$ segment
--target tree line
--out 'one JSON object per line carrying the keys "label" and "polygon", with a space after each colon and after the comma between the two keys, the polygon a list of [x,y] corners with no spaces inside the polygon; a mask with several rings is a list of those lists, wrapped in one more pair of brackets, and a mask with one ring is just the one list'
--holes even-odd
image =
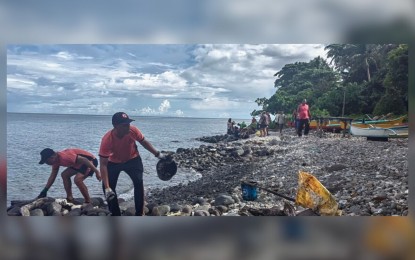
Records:
{"label": "tree line", "polygon": [[271,97],[256,98],[256,102],[262,109],[252,111],[251,115],[256,116],[264,110],[274,113],[282,110],[290,114],[305,97],[309,103],[313,116],[345,116],[370,114],[375,115],[381,115],[391,113],[398,115],[407,114],[408,108],[408,44],[329,44],[324,47],[327,54],[327,60],[319,56],[307,62],[296,62],[292,64],[287,64],[279,71],[274,74],[276,78],[274,84],[276,91]]}

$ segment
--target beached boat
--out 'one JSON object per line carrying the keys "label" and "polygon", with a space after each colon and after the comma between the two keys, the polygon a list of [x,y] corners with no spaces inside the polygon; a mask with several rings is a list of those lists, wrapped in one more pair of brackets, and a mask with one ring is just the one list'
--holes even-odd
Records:
{"label": "beached boat", "polygon": [[388,128],[402,125],[403,122],[406,116],[404,116],[390,120],[363,120],[355,121],[355,119],[352,123],[352,125],[362,128],[368,128],[372,126],[370,125],[383,128]]}
{"label": "beached boat", "polygon": [[[339,132],[343,129],[342,126],[343,124],[337,119],[326,119],[324,118],[320,120],[320,126],[323,131],[330,132]],[[318,129],[318,120],[311,120],[309,125],[310,129]]]}
{"label": "beached boat", "polygon": [[359,127],[352,124],[350,127],[350,133],[355,136],[371,137],[378,138],[403,138],[408,137],[408,126],[400,126],[385,128],[375,126],[371,125],[371,127]]}

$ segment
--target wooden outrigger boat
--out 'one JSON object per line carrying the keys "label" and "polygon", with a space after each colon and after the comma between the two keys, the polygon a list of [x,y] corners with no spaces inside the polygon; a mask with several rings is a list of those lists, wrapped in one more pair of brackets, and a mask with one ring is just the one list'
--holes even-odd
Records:
{"label": "wooden outrigger boat", "polygon": [[408,137],[408,126],[400,126],[385,128],[380,127],[372,125],[369,126],[371,127],[359,127],[353,124],[350,127],[350,133],[355,136],[359,136],[373,138],[404,138]]}
{"label": "wooden outrigger boat", "polygon": [[406,116],[403,116],[398,118],[390,120],[364,120],[354,121],[353,120],[352,125],[362,128],[369,128],[372,126],[370,125],[383,128],[388,128],[402,125],[403,122]]}
{"label": "wooden outrigger boat", "polygon": [[[342,129],[342,125],[340,121],[335,119],[328,119],[324,120],[321,120],[320,124],[320,128],[328,132],[340,132]],[[311,120],[309,125],[310,129],[317,129],[319,128],[319,124],[318,120]]]}

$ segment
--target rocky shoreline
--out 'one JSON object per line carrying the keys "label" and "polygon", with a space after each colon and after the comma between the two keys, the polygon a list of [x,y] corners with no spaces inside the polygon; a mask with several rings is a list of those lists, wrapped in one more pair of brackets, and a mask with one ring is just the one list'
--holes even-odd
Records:
{"label": "rocky shoreline", "polygon": [[[236,140],[230,136],[203,137],[199,139],[208,143],[197,148],[185,149],[170,152],[180,168],[193,168],[203,176],[199,179],[191,183],[147,191],[145,215],[193,216],[248,216],[271,215],[275,216],[316,215],[316,213],[296,205],[292,202],[261,189],[258,189],[258,198],[253,201],[242,200],[241,180],[251,180],[288,197],[295,198],[298,186],[298,174],[299,170],[311,173],[329,190],[336,200],[343,215],[354,216],[387,216],[391,215],[406,216],[408,212],[408,139],[391,139],[387,142],[369,141],[361,137],[350,137],[342,138],[340,134],[327,133],[320,139],[312,130],[309,136],[300,138],[296,136],[293,129],[285,129],[283,135],[272,131],[269,137],[258,137],[251,134],[249,138]],[[105,203],[98,200],[88,209],[77,206],[79,215],[109,215]],[[134,215],[133,201],[121,201],[120,207],[124,215]],[[71,212],[70,208],[62,206],[65,202],[50,199],[50,203],[61,204],[61,212],[66,209],[66,215]],[[18,204],[8,208],[8,215],[19,215]],[[49,211],[56,215],[58,209]],[[43,210],[44,215],[50,214]],[[25,213],[31,215],[30,210]]]}

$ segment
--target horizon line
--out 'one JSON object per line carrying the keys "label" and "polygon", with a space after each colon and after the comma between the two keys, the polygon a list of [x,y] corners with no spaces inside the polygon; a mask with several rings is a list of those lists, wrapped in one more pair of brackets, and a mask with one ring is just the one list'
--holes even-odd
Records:
{"label": "horizon line", "polygon": [[[71,115],[90,116],[112,116],[112,114],[86,114],[66,113],[59,113],[31,112],[16,112],[6,111],[6,113],[15,114],[31,114],[50,115]],[[165,116],[157,115],[129,115],[132,117],[150,117],[169,118],[186,118],[205,119],[226,119],[229,117],[199,117],[179,116],[171,116],[163,115]],[[244,120],[248,119],[252,119],[250,118],[234,118]]]}

